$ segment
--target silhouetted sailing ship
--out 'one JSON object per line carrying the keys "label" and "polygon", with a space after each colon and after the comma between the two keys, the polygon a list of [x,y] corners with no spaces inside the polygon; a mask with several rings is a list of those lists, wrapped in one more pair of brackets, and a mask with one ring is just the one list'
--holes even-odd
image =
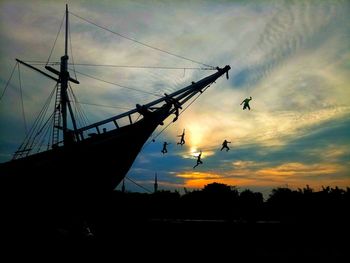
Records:
{"label": "silhouetted sailing ship", "polygon": [[[136,108],[111,118],[82,127],[78,127],[68,92],[70,82],[78,84],[80,83],[70,76],[68,69],[68,7],[66,7],[65,53],[61,58],[59,71],[47,65],[45,68],[55,75],[49,74],[23,61],[17,59],[18,62],[57,82],[56,97],[52,119],[52,142],[46,151],[33,152],[33,141],[38,135],[33,133],[33,138],[28,138],[15,153],[11,161],[0,164],[1,186],[3,191],[11,191],[16,190],[34,193],[45,191],[51,195],[58,194],[62,196],[71,194],[92,193],[100,193],[114,189],[124,178],[145,143],[158,126],[162,124],[171,114],[176,114],[177,119],[180,107],[194,96],[201,92],[213,83],[221,76],[228,73],[230,67],[216,68],[217,72],[177,91],[144,105],[137,104]],[[121,122],[126,119],[129,124],[122,126]],[[68,125],[69,118],[73,124]],[[140,114],[142,118],[135,118]]]}

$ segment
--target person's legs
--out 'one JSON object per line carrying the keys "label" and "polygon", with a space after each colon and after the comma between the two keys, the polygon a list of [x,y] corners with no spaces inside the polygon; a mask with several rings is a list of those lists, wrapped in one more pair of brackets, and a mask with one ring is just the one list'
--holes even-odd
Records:
{"label": "person's legs", "polygon": [[173,121],[174,122],[178,119],[179,113],[178,109],[176,109],[175,115],[175,119],[174,117]]}

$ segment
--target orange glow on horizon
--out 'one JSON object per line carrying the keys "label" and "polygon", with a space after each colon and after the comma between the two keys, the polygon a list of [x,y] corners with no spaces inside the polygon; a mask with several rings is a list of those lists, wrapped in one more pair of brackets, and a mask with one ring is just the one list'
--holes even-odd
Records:
{"label": "orange glow on horizon", "polygon": [[257,163],[249,161],[237,161],[232,164],[236,168],[229,171],[223,171],[222,173],[210,172],[188,171],[181,173],[179,173],[175,176],[184,179],[184,188],[201,189],[206,185],[216,182],[233,186],[246,187],[284,187],[287,185],[292,188],[302,188],[307,185],[319,189],[323,186],[329,186],[350,187],[350,178],[341,178],[337,177],[333,178],[334,174],[345,171],[345,167],[338,164],[311,164],[309,165],[301,163],[285,163],[278,166],[270,167],[262,167]]}
{"label": "orange glow on horizon", "polygon": [[350,183],[350,180],[341,179],[337,180],[332,180],[306,181],[308,180],[303,181],[297,180],[298,181],[278,182],[273,182],[267,181],[265,182],[261,181],[257,181],[246,179],[221,178],[220,178],[216,179],[187,179],[184,184],[184,187],[190,189],[203,189],[205,185],[210,184],[215,182],[224,184],[232,186],[236,186],[242,188],[263,187],[269,187],[273,188],[282,187],[287,187],[295,189],[299,188],[303,188],[307,185],[316,190],[320,190],[324,186],[329,186],[333,187],[337,186],[343,188],[349,187]]}

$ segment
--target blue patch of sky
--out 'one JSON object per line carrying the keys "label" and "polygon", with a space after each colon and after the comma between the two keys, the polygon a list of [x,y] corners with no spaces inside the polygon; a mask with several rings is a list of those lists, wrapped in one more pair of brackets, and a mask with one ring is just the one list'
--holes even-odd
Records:
{"label": "blue patch of sky", "polygon": [[[350,145],[350,139],[348,133],[350,129],[350,118],[348,117],[345,119],[332,120],[313,128],[313,131],[304,136],[290,141],[283,147],[266,147],[263,151],[259,151],[259,147],[246,150],[246,155],[256,162],[266,162],[277,165],[287,162],[299,162],[307,164],[317,163],[325,161],[322,153],[326,150],[328,146],[339,146]],[[342,163],[349,159],[349,154],[339,156],[337,162]],[[318,154],[314,154],[316,150]]]}

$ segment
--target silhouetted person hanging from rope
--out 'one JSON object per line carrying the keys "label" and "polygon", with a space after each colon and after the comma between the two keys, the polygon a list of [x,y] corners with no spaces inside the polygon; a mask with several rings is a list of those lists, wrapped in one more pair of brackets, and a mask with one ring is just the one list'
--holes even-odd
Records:
{"label": "silhouetted person hanging from rope", "polygon": [[242,105],[244,102],[243,109],[244,110],[247,108],[250,110],[249,102],[252,100],[252,97],[248,98],[250,99],[246,98],[245,101],[244,99],[240,105]]}
{"label": "silhouetted person hanging from rope", "polygon": [[222,147],[220,151],[223,151],[221,150],[226,149],[226,151],[230,151],[228,150],[230,149],[227,144],[232,142],[229,142],[225,139],[223,143],[222,142]]}
{"label": "silhouetted person hanging from rope", "polygon": [[202,151],[200,149],[200,153],[197,157],[197,161],[196,165],[192,168],[195,169],[195,166],[196,168],[199,164],[203,164],[203,162],[201,160]]}
{"label": "silhouetted person hanging from rope", "polygon": [[177,136],[177,137],[181,137],[180,142],[176,143],[179,145],[180,143],[181,147],[184,143],[185,145],[185,139],[184,141],[185,133],[185,129],[184,129],[182,134]]}
{"label": "silhouetted person hanging from rope", "polygon": [[173,120],[174,123],[178,118],[179,114],[179,109],[182,109],[181,104],[176,98],[171,97],[165,93],[164,92],[165,98],[166,103],[167,103],[174,106],[175,111],[174,115],[175,113],[175,118]]}
{"label": "silhouetted person hanging from rope", "polygon": [[164,142],[163,144],[163,148],[161,152],[164,154],[168,152],[167,150],[167,146],[171,144],[170,143]]}

